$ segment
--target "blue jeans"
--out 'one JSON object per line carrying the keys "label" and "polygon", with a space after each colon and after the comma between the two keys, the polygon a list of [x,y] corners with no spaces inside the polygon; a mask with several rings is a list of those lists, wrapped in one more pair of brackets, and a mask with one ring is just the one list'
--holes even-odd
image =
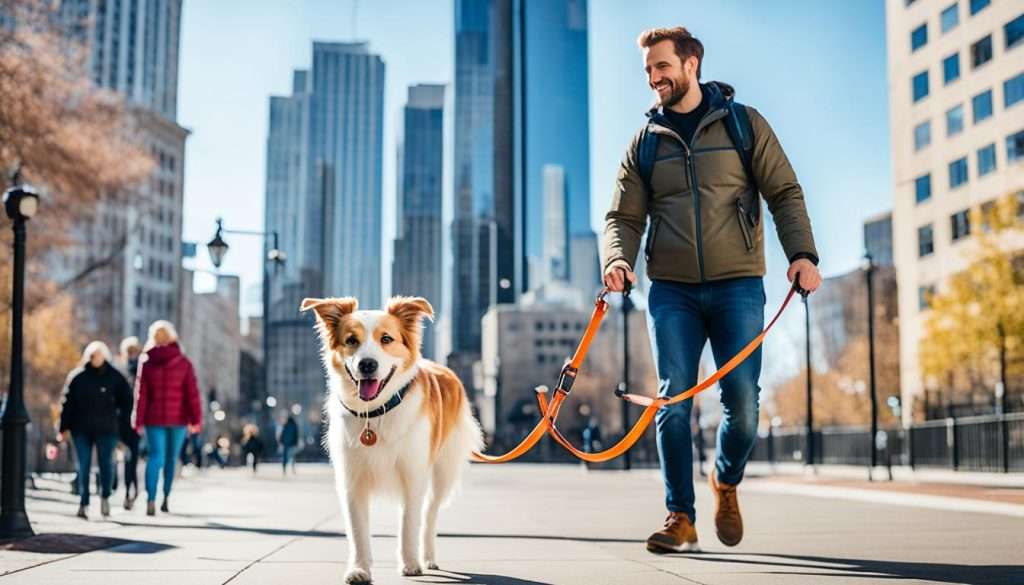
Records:
{"label": "blue jeans", "polygon": [[148,502],[155,502],[157,495],[157,486],[161,469],[163,471],[163,494],[165,498],[170,494],[175,472],[178,455],[186,437],[186,426],[146,426],[145,430],[149,453],[145,473],[146,489]]}
{"label": "blue jeans", "polygon": [[118,439],[117,434],[102,435],[82,434],[72,432],[72,438],[76,453],[78,464],[78,484],[81,506],[88,506],[90,497],[90,481],[93,446],[96,447],[100,479],[100,496],[105,499],[110,497],[112,490],[114,466],[113,455]]}
{"label": "blue jeans", "polygon": [[[697,384],[699,361],[706,341],[710,339],[715,361],[719,368],[762,331],[764,320],[765,295],[762,280],[758,277],[745,277],[695,284],[688,284],[659,280],[652,283],[648,300],[650,337],[659,383],[659,396],[674,396]],[[746,463],[755,443],[758,421],[758,380],[761,369],[761,352],[760,348],[720,381],[723,416],[718,432],[718,446],[715,466],[719,482],[737,485],[742,479]],[[685,513],[695,522],[691,421],[692,399],[659,409],[656,414],[657,444],[666,491],[666,506],[669,511]]]}

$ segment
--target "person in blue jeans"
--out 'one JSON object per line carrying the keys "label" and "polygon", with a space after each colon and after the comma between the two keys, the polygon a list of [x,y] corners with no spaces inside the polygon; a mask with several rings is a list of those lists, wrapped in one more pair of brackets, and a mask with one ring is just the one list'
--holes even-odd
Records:
{"label": "person in blue jeans", "polygon": [[[785,277],[805,291],[814,291],[820,284],[817,254],[801,187],[773,130],[759,111],[735,102],[736,89],[720,81],[699,82],[704,45],[683,27],[644,30],[638,39],[648,84],[657,100],[621,163],[606,220],[602,256],[606,289],[622,292],[626,281],[635,282],[633,268],[642,244],[651,283],[648,301],[648,323],[661,396],[672,397],[696,385],[702,349],[709,340],[719,368],[760,333],[764,323],[765,294],[762,280],[765,270],[762,199],[771,215],[789,265]],[[720,381],[723,416],[718,432],[717,456],[708,478],[715,501],[715,526],[718,539],[728,547],[739,544],[744,531],[736,492],[757,435],[761,353],[760,348]],[[662,528],[649,536],[645,544],[651,553],[698,551],[691,428],[692,399],[663,407],[655,415],[657,439],[668,514]]]}
{"label": "person in blue jeans", "polygon": [[101,515],[107,518],[110,514],[109,498],[112,490],[114,474],[113,451],[117,445],[121,412],[131,409],[132,401],[131,388],[122,374],[111,365],[111,354],[106,345],[99,341],[93,341],[85,347],[80,365],[68,374],[60,420],[60,438],[65,441],[70,434],[78,462],[78,485],[80,504],[77,515],[87,520],[90,501],[90,481],[93,448],[96,450],[100,479]]}

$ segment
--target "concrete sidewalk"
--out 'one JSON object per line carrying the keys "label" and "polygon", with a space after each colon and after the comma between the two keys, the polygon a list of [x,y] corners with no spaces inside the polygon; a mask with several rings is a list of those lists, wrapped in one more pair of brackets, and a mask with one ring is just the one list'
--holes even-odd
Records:
{"label": "concrete sidewalk", "polygon": [[[384,501],[374,505],[374,583],[433,583],[511,585],[544,584],[724,584],[917,583],[1024,584],[1024,518],[984,505],[1024,506],[1010,502],[988,502],[984,496],[955,496],[983,507],[974,512],[913,505],[922,494],[888,489],[884,503],[843,493],[868,486],[828,485],[786,477],[751,478],[740,490],[748,535],[739,547],[727,550],[715,539],[709,490],[698,484],[698,529],[704,554],[659,556],[647,553],[642,542],[664,519],[661,482],[656,471],[587,471],[577,466],[472,466],[461,495],[441,516],[438,561],[443,569],[415,579],[397,576],[395,559],[397,512]],[[45,481],[29,493],[29,512],[39,536],[0,550],[0,569],[4,584],[190,584],[341,583],[347,553],[342,520],[327,466],[300,466],[298,476],[281,477],[279,468],[266,465],[256,477],[246,470],[211,470],[179,480],[171,502],[172,514],[146,518],[143,505],[128,513],[116,505],[110,521],[74,519],[77,501],[61,482]],[[98,500],[93,501],[93,516],[98,518]]]}

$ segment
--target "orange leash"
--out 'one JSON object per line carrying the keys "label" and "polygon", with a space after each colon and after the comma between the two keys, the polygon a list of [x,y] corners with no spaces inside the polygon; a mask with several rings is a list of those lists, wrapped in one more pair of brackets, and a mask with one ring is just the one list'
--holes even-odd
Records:
{"label": "orange leash", "polygon": [[[711,376],[684,392],[671,398],[653,397],[631,394],[621,394],[620,397],[629,402],[646,407],[630,431],[617,443],[608,449],[597,453],[588,453],[575,448],[556,427],[554,419],[545,418],[543,422],[548,426],[548,431],[557,442],[581,460],[594,463],[604,462],[618,457],[634,445],[644,433],[650,424],[659,408],[687,400],[715,384],[738,366],[762,344],[767,334],[776,323],[798,289],[793,286],[777,312],[765,329]],[[538,394],[538,400],[543,406],[544,398]]]}
{"label": "orange leash", "polygon": [[472,460],[484,463],[503,463],[514,460],[528,452],[547,432],[558,443],[579,459],[595,463],[608,461],[622,455],[635,444],[648,428],[659,408],[689,399],[712,386],[737,367],[762,344],[766,336],[778,320],[799,288],[796,281],[781,306],[764,330],[710,377],[672,398],[654,397],[625,393],[618,396],[631,403],[646,407],[630,430],[620,441],[608,449],[597,453],[590,453],[579,450],[558,430],[555,423],[562,404],[568,395],[591,343],[608,308],[605,298],[607,289],[598,295],[591,320],[571,360],[564,365],[553,399],[548,403],[545,387],[538,387],[536,396],[542,417],[535,427],[515,448],[500,456],[492,456],[477,452],[472,453]]}

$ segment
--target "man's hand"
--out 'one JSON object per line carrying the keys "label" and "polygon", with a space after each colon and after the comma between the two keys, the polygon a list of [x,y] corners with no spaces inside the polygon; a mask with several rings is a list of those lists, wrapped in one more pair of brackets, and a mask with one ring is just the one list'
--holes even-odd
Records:
{"label": "man's hand", "polygon": [[625,261],[619,260],[614,262],[605,270],[603,278],[604,285],[612,292],[623,292],[626,278],[631,283],[636,284],[636,275]]}
{"label": "man's hand", "polygon": [[809,260],[805,258],[801,258],[792,262],[787,272],[787,278],[791,283],[799,276],[798,288],[809,293],[813,292],[821,286],[822,279],[816,266]]}
{"label": "man's hand", "polygon": [[186,428],[187,428],[187,434],[190,435],[194,435],[199,433],[200,429],[200,425],[190,424],[188,424]]}
{"label": "man's hand", "polygon": [[57,442],[62,442],[67,441],[68,437],[69,437],[70,431],[66,430],[61,432],[60,432],[57,437]]}

